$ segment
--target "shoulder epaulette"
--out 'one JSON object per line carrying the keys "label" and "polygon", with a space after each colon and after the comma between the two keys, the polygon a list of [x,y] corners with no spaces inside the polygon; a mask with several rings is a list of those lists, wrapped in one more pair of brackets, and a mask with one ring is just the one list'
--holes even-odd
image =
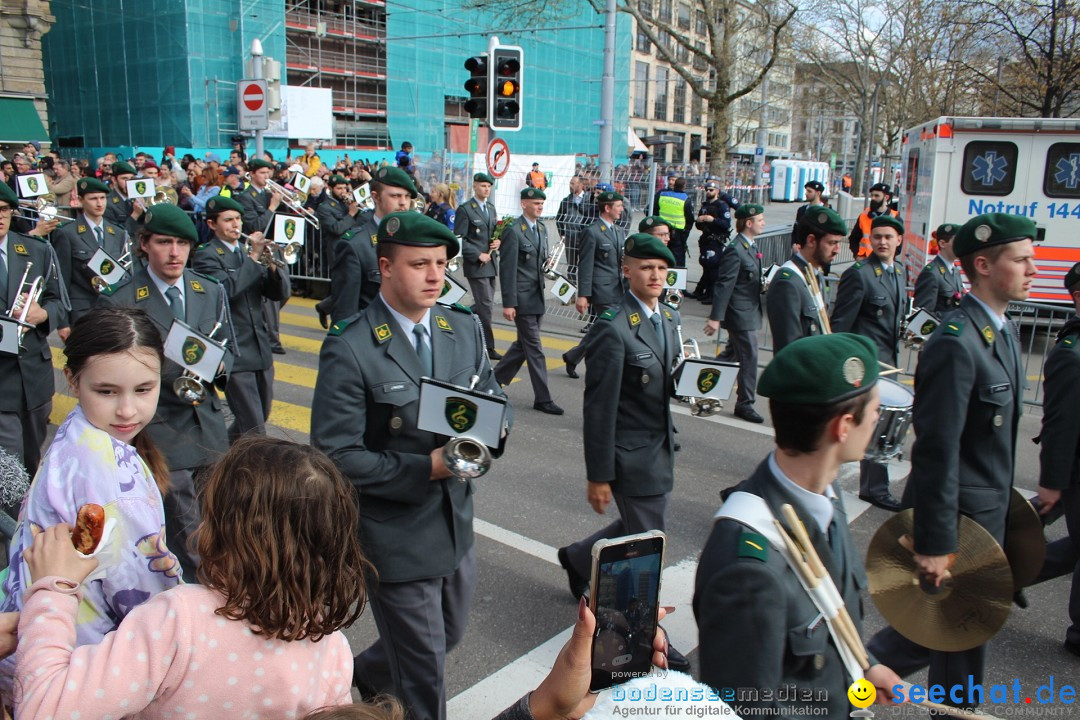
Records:
{"label": "shoulder epaulette", "polygon": [[854,263],[852,267],[857,269],[862,267],[865,263],[864,261],[860,260]]}
{"label": "shoulder epaulette", "polygon": [[780,273],[779,277],[785,279],[789,278],[793,276],[793,271],[789,268],[783,268]]}
{"label": "shoulder epaulette", "polygon": [[220,284],[220,280],[215,277],[211,275],[204,274],[189,268],[190,272],[195,275],[202,279],[204,279],[214,283],[215,284]]}
{"label": "shoulder epaulette", "polygon": [[336,322],[331,325],[328,331],[328,335],[335,336],[340,336],[345,329],[354,321],[357,316],[352,316]]}
{"label": "shoulder epaulette", "polygon": [[768,541],[763,535],[748,531],[742,531],[738,538],[737,545],[737,558],[750,558],[762,561],[766,561],[768,556]]}
{"label": "shoulder epaulette", "polygon": [[474,312],[470,308],[459,303],[454,303],[454,304],[447,306],[457,311],[472,315]]}
{"label": "shoulder epaulette", "polygon": [[204,248],[209,247],[210,243],[211,242],[205,242],[201,244],[200,244],[195,247],[195,251],[197,252],[203,249]]}
{"label": "shoulder epaulette", "polygon": [[1077,335],[1070,335],[1062,338],[1059,342],[1062,346],[1069,348],[1074,348],[1080,346],[1077,342]]}
{"label": "shoulder epaulette", "polygon": [[943,335],[960,336],[964,328],[964,324],[962,321],[954,320],[955,321],[950,321],[944,324],[942,331]]}
{"label": "shoulder epaulette", "polygon": [[606,320],[610,320],[614,318],[618,315],[621,310],[621,306],[611,306],[600,315],[600,319]]}

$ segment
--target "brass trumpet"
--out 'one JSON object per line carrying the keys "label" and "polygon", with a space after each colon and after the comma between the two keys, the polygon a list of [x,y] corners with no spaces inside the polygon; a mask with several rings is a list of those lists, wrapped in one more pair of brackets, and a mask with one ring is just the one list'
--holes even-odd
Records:
{"label": "brass trumpet", "polygon": [[32,282],[28,282],[29,275],[34,263],[28,261],[23,274],[20,280],[18,289],[13,303],[8,312],[8,317],[19,323],[18,340],[19,349],[23,348],[23,339],[26,333],[32,326],[26,321],[31,305],[38,302],[44,289],[44,282],[41,276],[36,277]]}
{"label": "brass trumpet", "polygon": [[59,211],[55,204],[48,202],[43,196],[33,200],[19,200],[18,202],[23,211],[28,211],[36,216],[36,222],[49,222],[53,220],[58,220],[62,223],[67,222],[71,222],[74,218],[69,218],[59,214]]}
{"label": "brass trumpet", "polygon": [[[492,460],[492,455],[489,448],[483,443],[468,437],[455,437],[448,441],[444,447],[442,455],[445,464],[452,475],[463,481],[480,477],[487,473],[490,468]],[[473,375],[470,379],[468,390],[473,390],[479,379],[479,375]]]}
{"label": "brass trumpet", "polygon": [[178,205],[178,196],[176,192],[173,188],[166,186],[156,188],[155,195],[148,200],[146,205],[151,206],[161,204],[167,204]]}
{"label": "brass trumpet", "polygon": [[[268,267],[272,264],[278,267],[286,267],[298,261],[302,245],[296,241],[284,245],[271,241],[267,241],[257,261],[260,264]],[[244,233],[240,233],[240,238],[244,240],[244,250],[246,254],[250,254],[253,243],[252,237]],[[275,254],[275,249],[281,254],[279,259]]]}
{"label": "brass trumpet", "polygon": [[[129,237],[126,237],[124,248],[125,251],[117,261],[119,265],[123,268],[125,272],[129,272],[133,261],[132,250],[132,246]],[[104,292],[111,286],[100,276],[95,274],[89,281],[93,289],[100,293]]]}
{"label": "brass trumpet", "polygon": [[[207,396],[207,390],[201,379],[193,373],[185,369],[181,375],[174,380],[173,389],[178,398],[191,405],[197,406],[204,402]],[[207,336],[210,340],[222,326],[222,322],[217,322]],[[222,341],[221,347],[226,347],[227,339]]]}
{"label": "brass trumpet", "polygon": [[677,290],[671,289],[667,289],[661,297],[660,301],[666,304],[677,311],[681,306],[682,302],[682,294]]}
{"label": "brass trumpet", "polygon": [[[283,201],[289,209],[309,222],[317,229],[321,226],[315,213],[305,207],[304,206],[300,193],[284,186],[272,179],[268,178],[266,182],[266,188],[272,192],[280,195]],[[244,177],[251,184],[251,173],[249,171]]]}
{"label": "brass trumpet", "polygon": [[561,238],[542,266],[542,270],[545,277],[550,280],[558,279],[556,269],[565,251],[565,243]]}

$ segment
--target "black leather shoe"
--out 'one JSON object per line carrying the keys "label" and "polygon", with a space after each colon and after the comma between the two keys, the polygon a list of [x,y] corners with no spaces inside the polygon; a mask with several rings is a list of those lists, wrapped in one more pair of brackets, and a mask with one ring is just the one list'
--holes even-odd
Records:
{"label": "black leather shoe", "polygon": [[1072,642],[1066,639],[1063,644],[1064,649],[1069,652],[1080,658],[1080,643]]}
{"label": "black leather shoe", "polygon": [[1025,609],[1029,607],[1029,602],[1024,593],[1022,589],[1015,591],[1013,597],[1013,602],[1021,609]]}
{"label": "black leather shoe", "polygon": [[681,450],[681,445],[682,444],[677,441],[675,441],[673,447],[673,451],[677,452]]}
{"label": "black leather shoe", "polygon": [[[380,693],[376,688],[366,681],[366,679],[359,676],[354,669],[352,686],[356,687],[363,701],[370,701],[377,697]],[[354,661],[354,665],[358,666],[360,662],[355,662],[359,659],[359,655]]]}
{"label": "black leather shoe", "polygon": [[566,372],[569,377],[577,380],[580,376],[576,371],[576,363],[571,362],[567,359],[567,355],[565,353],[561,356],[565,366]]}
{"label": "black leather shoe", "polygon": [[859,495],[860,499],[882,509],[892,512],[897,512],[901,510],[902,506],[900,502],[890,494],[886,492],[885,494],[874,497]]}
{"label": "black leather shoe", "polygon": [[558,548],[557,556],[560,564],[567,574],[569,588],[575,600],[579,600],[584,595],[588,588],[588,583],[587,579],[581,576],[570,564],[566,547]]}
{"label": "black leather shoe", "polygon": [[564,411],[562,408],[552,401],[549,401],[541,403],[534,403],[534,409],[538,410],[544,413],[554,415],[563,415]]}
{"label": "black leather shoe", "polygon": [[764,422],[764,418],[751,407],[744,407],[734,409],[734,416],[751,423],[759,424]]}
{"label": "black leather shoe", "polygon": [[316,307],[320,324],[324,329],[329,329],[329,315],[316,305]]}
{"label": "black leather shoe", "polygon": [[672,646],[669,640],[667,655],[667,659],[668,669],[674,671],[689,674],[691,667],[690,661],[681,653]]}
{"label": "black leather shoe", "polygon": [[501,360],[503,356],[498,352],[494,350],[490,350],[488,353],[488,359],[496,361]]}
{"label": "black leather shoe", "polygon": [[282,345],[272,346],[272,353],[275,354],[282,355],[286,354],[286,351]]}

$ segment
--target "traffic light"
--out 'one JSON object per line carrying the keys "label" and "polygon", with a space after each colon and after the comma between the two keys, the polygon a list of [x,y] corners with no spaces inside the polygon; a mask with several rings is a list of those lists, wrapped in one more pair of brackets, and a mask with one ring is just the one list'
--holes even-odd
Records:
{"label": "traffic light", "polygon": [[522,89],[523,53],[521,46],[495,46],[491,54],[490,62],[491,86],[491,96],[488,113],[488,125],[492,130],[517,131],[522,128]]}
{"label": "traffic light", "polygon": [[488,111],[488,65],[486,56],[475,56],[467,59],[464,64],[465,68],[470,72],[470,78],[465,82],[464,87],[469,93],[470,99],[466,101],[465,108],[471,118],[483,119],[487,117]]}

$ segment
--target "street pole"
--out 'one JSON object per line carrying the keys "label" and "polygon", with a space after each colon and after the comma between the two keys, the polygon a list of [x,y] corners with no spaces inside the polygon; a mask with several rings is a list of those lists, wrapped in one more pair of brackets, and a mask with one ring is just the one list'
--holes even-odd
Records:
{"label": "street pole", "polygon": [[755,152],[755,176],[754,184],[759,188],[749,195],[754,198],[756,193],[761,193],[757,196],[763,204],[765,198],[763,186],[763,165],[765,161],[764,150],[767,145],[767,110],[768,88],[768,75],[762,79],[762,93],[761,106],[759,114],[759,125],[757,133],[757,147],[762,148],[763,152],[759,157]]}
{"label": "street pole", "polygon": [[605,18],[605,35],[603,63],[599,155],[600,178],[602,182],[613,183],[613,134],[614,112],[614,72],[617,0],[607,0]]}
{"label": "street pole", "polygon": [[[258,80],[262,80],[264,76],[263,71],[263,50],[261,42],[258,38],[254,38],[251,43],[252,67],[252,78]],[[263,130],[259,129],[255,131],[255,147],[256,157],[261,158],[264,152]],[[269,101],[264,95],[264,103]]]}
{"label": "street pole", "polygon": [[878,105],[878,96],[881,85],[880,80],[875,86],[872,98],[872,108],[870,130],[867,145],[867,162],[864,186],[868,196],[868,188],[873,184],[872,179],[872,160],[874,155],[877,127]]}

